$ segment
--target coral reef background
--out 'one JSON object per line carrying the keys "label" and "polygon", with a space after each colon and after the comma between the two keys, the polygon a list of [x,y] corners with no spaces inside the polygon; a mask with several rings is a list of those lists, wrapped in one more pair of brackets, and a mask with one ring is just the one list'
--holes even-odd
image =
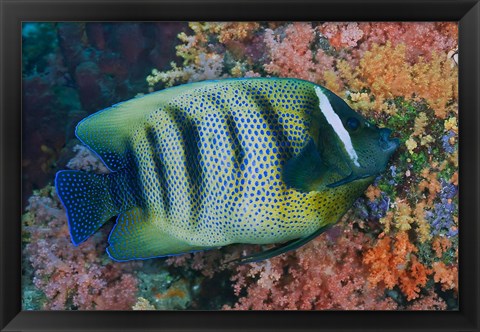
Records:
{"label": "coral reef background", "polygon": [[[438,22],[405,23],[303,22],[165,23],[23,23],[23,195],[25,210],[22,221],[23,255],[23,309],[28,310],[109,310],[216,309],[391,310],[458,310],[458,302],[458,27],[456,23]],[[101,173],[107,171],[103,164],[74,137],[74,127],[80,119],[115,103],[169,86],[208,79],[259,76],[294,77],[309,80],[327,87],[347,101],[353,108],[378,125],[391,127],[402,143],[385,173],[381,175],[337,225],[300,249],[266,261],[237,266],[229,261],[268,246],[234,245],[215,250],[168,258],[124,263],[112,262],[105,253],[106,242],[113,220],[91,238],[77,247],[71,245],[65,213],[52,186],[55,171],[67,168]]]}

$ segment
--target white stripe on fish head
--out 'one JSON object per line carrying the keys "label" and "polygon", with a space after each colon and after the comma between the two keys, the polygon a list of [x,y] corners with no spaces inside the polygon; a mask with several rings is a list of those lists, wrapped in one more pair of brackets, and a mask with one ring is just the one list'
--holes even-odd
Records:
{"label": "white stripe on fish head", "polygon": [[337,114],[333,109],[330,102],[327,97],[323,92],[320,87],[316,86],[315,91],[319,99],[319,106],[327,121],[331,126],[343,144],[347,152],[354,164],[358,167],[360,166],[356,152],[352,144],[351,138],[349,134],[343,125],[341,120]]}

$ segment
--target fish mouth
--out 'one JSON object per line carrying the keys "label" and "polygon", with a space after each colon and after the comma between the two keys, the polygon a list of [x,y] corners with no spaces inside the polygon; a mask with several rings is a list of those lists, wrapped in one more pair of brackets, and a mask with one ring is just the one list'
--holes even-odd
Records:
{"label": "fish mouth", "polygon": [[387,152],[391,152],[393,153],[398,147],[400,142],[398,138],[393,138],[395,139],[391,139],[388,143],[388,147],[384,150]]}
{"label": "fish mouth", "polygon": [[379,144],[382,150],[388,153],[393,153],[398,147],[400,143],[399,139],[397,138],[390,138],[390,136],[392,132],[390,129],[386,128],[382,128],[381,130],[380,128],[380,133]]}

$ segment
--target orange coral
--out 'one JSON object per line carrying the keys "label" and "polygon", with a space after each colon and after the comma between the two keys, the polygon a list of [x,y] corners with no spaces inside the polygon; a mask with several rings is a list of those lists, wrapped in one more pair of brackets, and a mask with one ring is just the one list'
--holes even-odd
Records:
{"label": "orange coral", "polygon": [[406,58],[406,47],[403,43],[395,46],[388,42],[383,46],[373,45],[370,51],[365,52],[358,67],[351,66],[350,70],[354,73],[348,73],[348,67],[343,65],[340,72],[345,82],[350,88],[358,91],[364,88],[369,89],[376,99],[376,106],[381,108],[384,100],[398,96],[402,96],[408,99],[415,97],[425,99],[434,110],[437,117],[444,119],[448,112],[447,103],[457,99],[458,76],[456,67],[451,68],[446,56],[434,53],[428,62],[421,58],[418,63],[411,65]]}
{"label": "orange coral", "polygon": [[366,192],[365,193],[365,194],[369,199],[372,203],[374,201],[381,196],[381,189],[376,186],[371,185],[371,186],[368,187]]}
{"label": "orange coral", "polygon": [[447,266],[444,262],[438,261],[440,262],[434,262],[432,266],[434,274],[434,281],[442,284],[442,290],[447,290],[452,289],[458,292],[458,267],[455,265],[451,265]]}
{"label": "orange coral", "polygon": [[418,184],[418,189],[420,192],[424,192],[426,188],[428,191],[428,203],[430,206],[437,195],[441,190],[441,184],[438,180],[437,175],[437,173],[433,172],[432,173],[430,168],[426,168],[422,170],[421,175],[424,179]]}
{"label": "orange coral", "polygon": [[429,275],[432,272],[428,269],[418,261],[415,255],[411,255],[410,266],[409,268],[404,270],[404,273],[401,273],[399,277],[400,282],[399,286],[403,293],[407,295],[407,300],[411,300],[418,297],[421,289],[419,288],[425,286]]}
{"label": "orange coral", "polygon": [[456,67],[452,68],[445,57],[438,54],[433,54],[431,58],[428,62],[423,59],[418,63],[414,65],[411,71],[411,75],[413,79],[413,83],[415,87],[415,94],[427,100],[427,101],[434,110],[437,117],[444,119],[447,114],[447,109],[446,104],[451,100],[456,100],[458,97],[458,81]]}
{"label": "orange coral", "polygon": [[370,266],[370,274],[368,278],[373,287],[382,282],[384,283],[386,288],[391,289],[397,284],[409,301],[418,297],[420,291],[426,284],[428,275],[432,272],[418,261],[414,254],[418,250],[410,241],[406,232],[399,232],[393,239],[387,236],[379,240],[375,246],[364,254],[363,262]]}
{"label": "orange coral", "polygon": [[375,45],[371,51],[366,52],[360,61],[360,65],[358,69],[359,76],[376,97],[380,99],[391,98],[395,96],[406,96],[410,97],[411,93],[408,89],[411,83],[409,66],[405,60],[405,45],[400,45],[394,48],[388,43],[383,47]]}
{"label": "orange coral", "polygon": [[219,29],[218,34],[218,38],[221,43],[227,43],[233,41],[243,41],[252,37],[253,36],[253,32],[257,30],[260,26],[257,22],[223,22],[218,24]]}
{"label": "orange coral", "polygon": [[444,237],[435,237],[435,238],[432,243],[432,249],[433,249],[435,253],[437,258],[441,258],[444,252],[446,252],[452,245],[452,243],[448,238]]}
{"label": "orange coral", "polygon": [[450,180],[450,182],[456,186],[458,186],[458,172],[455,172],[452,176]]}

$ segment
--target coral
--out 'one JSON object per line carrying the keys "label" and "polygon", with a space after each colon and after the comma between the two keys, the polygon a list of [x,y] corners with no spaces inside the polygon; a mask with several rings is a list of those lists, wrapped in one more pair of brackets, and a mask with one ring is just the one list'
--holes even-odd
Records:
{"label": "coral", "polygon": [[458,172],[455,172],[452,176],[450,180],[451,184],[455,185],[453,186],[458,186]]}
{"label": "coral", "polygon": [[432,143],[436,141],[435,140],[431,135],[420,136],[420,145],[424,146],[428,146]]}
{"label": "coral", "polygon": [[[429,193],[428,199],[428,203],[431,207],[430,211],[426,211],[426,219],[430,224],[431,231],[432,235],[444,234],[450,237],[457,235],[457,222],[455,217],[456,211],[456,205],[452,200],[456,198],[458,190],[455,184],[443,180],[438,181],[436,174],[429,173],[429,169],[424,169],[422,175],[425,179],[421,181],[418,185],[420,191],[427,189]],[[432,205],[435,198],[438,201]]]}
{"label": "coral", "polygon": [[393,211],[388,211],[384,217],[379,219],[379,223],[383,225],[383,229],[382,236],[389,233],[391,229],[392,224],[394,215]]}
{"label": "coral", "polygon": [[68,162],[66,166],[71,169],[73,169],[104,174],[109,172],[105,165],[103,163],[90,149],[85,146],[81,145],[75,145],[72,150],[76,153],[75,157]]}
{"label": "coral", "polygon": [[[138,282],[139,296],[139,300],[143,298],[153,310],[180,309],[187,309],[192,302],[191,281],[171,274],[165,264],[153,265],[156,263],[152,263],[152,265],[137,272],[136,275]],[[138,303],[140,306],[144,301]]]}
{"label": "coral", "polygon": [[357,233],[349,226],[338,226],[310,243],[294,252],[265,261],[237,267],[237,273],[233,278],[236,294],[246,293],[233,307],[224,307],[230,309],[242,310],[246,309],[263,310],[296,309],[306,310],[335,309],[357,310],[368,309],[394,309],[398,306],[392,299],[386,298],[380,288],[369,286],[366,280],[367,272],[361,260],[361,252],[370,245],[368,237],[361,233]]}
{"label": "coral", "polygon": [[26,216],[24,220],[24,232],[28,234],[28,243],[24,251],[34,269],[34,285],[45,294],[46,299],[42,309],[62,310],[69,309],[129,309],[134,304],[137,287],[136,279],[133,275],[126,272],[133,264],[122,265],[118,263],[108,262],[102,257],[105,249],[104,238],[106,234],[102,231],[76,248],[71,243],[65,213],[57,197],[52,195],[46,197],[45,192],[36,194],[30,198]]}
{"label": "coral", "polygon": [[149,301],[142,297],[139,297],[137,301],[132,307],[133,310],[155,310],[155,308]]}
{"label": "coral", "polygon": [[356,77],[348,85],[354,90],[369,89],[374,96],[376,105],[380,109],[385,99],[391,99],[395,96],[402,96],[406,98],[424,98],[434,110],[437,117],[444,119],[448,112],[447,103],[457,98],[457,89],[458,81],[456,68],[452,68],[448,65],[446,57],[436,53],[432,54],[430,62],[422,58],[414,65],[408,63],[406,56],[406,47],[403,43],[395,46],[388,42],[382,46],[374,44],[370,50],[365,52],[354,72],[345,77]]}
{"label": "coral", "polygon": [[252,38],[252,34],[260,28],[260,24],[256,22],[223,22],[218,24],[218,36],[219,42],[226,44],[230,42],[237,41],[245,41]]}
{"label": "coral", "polygon": [[425,112],[420,112],[415,120],[412,136],[421,136],[424,132],[428,124],[428,118]]}
{"label": "coral", "polygon": [[[122,274],[115,282],[107,281],[106,287],[100,290],[97,297],[91,298],[91,294],[81,294],[87,290],[81,283],[78,289],[78,294],[73,297],[73,302],[84,303],[82,307],[86,305],[86,308],[93,308],[97,310],[122,310],[131,309],[136,298],[137,290],[137,280],[133,274]],[[89,286],[88,291],[98,292]],[[108,275],[107,273],[103,272],[103,274]],[[109,270],[108,273],[112,273]]]}
{"label": "coral", "polygon": [[455,147],[454,143],[455,143],[454,139],[455,137],[455,133],[451,130],[450,130],[446,133],[448,134],[443,135],[441,140],[442,142],[442,146],[445,152],[451,154],[455,151]]}
{"label": "coral", "polygon": [[[394,237],[384,237],[374,246],[371,239],[362,232],[353,231],[353,223],[336,226],[325,234],[298,250],[266,261],[237,266],[237,274],[232,277],[234,290],[237,295],[244,294],[234,306],[225,306],[224,309],[245,310],[309,310],[334,309],[357,310],[389,310],[396,309],[423,310],[427,309],[444,310],[446,306],[445,302],[432,291],[425,295],[421,292],[427,285],[429,276],[433,273],[431,269],[422,264],[416,256],[417,249],[409,240],[406,232],[400,232]],[[393,289],[398,285],[408,301],[402,301],[400,295]],[[438,281],[450,285],[446,276]],[[391,291],[382,292],[383,286]],[[450,275],[455,275],[453,267]]]}
{"label": "coral", "polygon": [[330,22],[322,24],[319,28],[320,32],[329,40],[331,46],[338,48],[346,48],[353,47],[357,46],[359,40],[363,38],[364,32],[359,28],[359,24],[355,22],[351,22],[341,23],[340,22],[334,23],[328,23]]}
{"label": "coral", "polygon": [[375,201],[375,200],[381,196],[381,189],[377,187],[372,185],[367,188],[367,190],[364,196],[368,197],[371,202]]}
{"label": "coral", "polygon": [[435,253],[437,258],[442,258],[443,254],[452,246],[452,243],[448,238],[444,237],[435,237],[435,238],[432,243],[432,249],[433,249]]}
{"label": "coral", "polygon": [[397,198],[396,205],[396,209],[394,215],[395,227],[401,231],[406,231],[410,229],[411,229],[411,225],[414,221],[411,208],[408,203],[402,201],[398,199]]}
{"label": "coral", "polygon": [[458,73],[455,68],[450,67],[446,59],[441,54],[433,53],[429,62],[423,59],[413,66],[411,70],[411,76],[413,79],[413,92],[417,96],[425,99],[434,110],[437,117],[444,119],[447,115],[449,111],[447,104],[452,100],[457,100],[458,96]]}
{"label": "coral", "polygon": [[313,54],[311,50],[311,44],[315,36],[315,32],[310,23],[293,23],[285,28],[285,36],[282,41],[277,33],[276,35],[273,30],[267,29],[265,33],[265,42],[269,50],[270,62],[264,66],[267,72],[283,77],[294,77],[312,81],[316,81],[316,66],[313,61]]}
{"label": "coral", "polygon": [[447,290],[452,289],[458,292],[458,270],[457,266],[451,265],[453,266],[446,266],[444,262],[439,261],[439,262],[433,262],[434,281],[440,283],[442,286],[442,290]]}
{"label": "coral", "polygon": [[423,296],[415,301],[412,301],[411,305],[407,308],[410,310],[425,310],[425,308],[429,308],[431,310],[445,310],[447,309],[447,305],[444,300],[440,298],[437,294],[432,291],[430,291],[427,296]]}
{"label": "coral", "polygon": [[370,50],[373,44],[383,45],[389,41],[394,46],[401,44],[406,45],[407,53],[407,60],[412,63],[418,61],[419,57],[424,57],[430,59],[433,53],[446,53],[452,49],[456,49],[458,42],[458,24],[451,22],[430,22],[413,23],[397,22],[376,22],[374,23],[367,22],[358,24],[363,33],[363,42],[360,46],[360,50]]}
{"label": "coral", "polygon": [[182,68],[177,67],[175,63],[172,63],[172,69],[165,72],[160,72],[155,69],[152,70],[152,74],[147,77],[147,81],[150,86],[153,86],[159,82],[164,82],[168,86],[174,85],[177,81],[190,82],[194,82],[204,80],[216,79],[220,77],[223,67],[223,56],[216,54],[199,53],[197,60],[193,63]]}
{"label": "coral", "polygon": [[349,216],[329,231],[298,250],[261,262],[237,266],[231,261],[261,246],[233,245],[221,249],[182,255],[160,260],[121,264],[112,262],[104,253],[108,226],[78,247],[71,246],[63,209],[50,186],[36,191],[23,218],[24,264],[24,309],[121,309],[148,310],[181,309],[373,309],[443,310],[458,308],[458,88],[457,24],[450,22],[311,22],[238,22],[130,23],[92,23],[24,24],[24,118],[27,132],[23,156],[25,201],[34,188],[43,188],[59,167],[102,173],[109,172],[90,150],[72,139],[76,123],[90,113],[144,92],[182,83],[230,77],[295,77],[312,81],[330,88],[375,125],[390,127],[401,143],[394,160],[355,203]]}
{"label": "coral", "polygon": [[367,205],[369,209],[369,213],[370,219],[379,219],[385,217],[386,214],[389,208],[390,203],[390,199],[386,194],[382,192],[378,198],[372,201],[367,202]]}
{"label": "coral", "polygon": [[440,203],[434,203],[434,211],[427,211],[427,219],[431,225],[431,233],[434,235],[440,234],[444,234],[449,237],[457,236],[458,232],[458,228],[457,223],[454,217],[456,206],[452,202],[447,199],[442,199]]}
{"label": "coral", "polygon": [[[99,232],[75,248],[71,242],[65,212],[57,196],[53,187],[48,187],[35,193],[30,199],[25,214],[22,219],[23,225],[23,237],[26,244],[24,252],[33,268],[33,282],[37,289],[42,291],[45,297],[42,309],[62,310],[71,309],[125,310],[130,308],[135,302],[137,290],[137,279],[132,273],[132,269],[140,267],[142,263],[116,263],[105,257],[106,238],[107,234],[105,230]],[[83,146],[76,146],[77,155],[69,164],[72,168],[103,172],[105,168],[97,158]]]}
{"label": "coral", "polygon": [[341,93],[343,86],[334,68],[334,58],[321,49],[317,49],[312,53],[312,44],[315,40],[316,36],[316,32],[311,24],[298,22],[287,25],[285,28],[279,28],[275,31],[270,29],[265,30],[264,36],[270,60],[264,66],[265,72],[281,77],[294,77],[322,84],[336,93]]}
{"label": "coral", "polygon": [[416,141],[412,137],[405,142],[405,143],[408,150],[412,155],[413,153],[413,149],[414,151],[417,147],[418,146]]}
{"label": "coral", "polygon": [[426,218],[426,207],[427,203],[425,201],[421,201],[416,204],[414,211],[415,224],[417,224],[417,231],[420,243],[424,243],[432,239],[431,233],[430,224]]}
{"label": "coral", "polygon": [[188,284],[186,280],[179,280],[173,284],[168,290],[162,293],[161,292],[154,294],[155,300],[155,304],[156,308],[160,310],[171,309],[183,309],[187,308],[191,300],[191,296],[189,291],[187,287]]}
{"label": "coral", "polygon": [[456,117],[452,117],[444,121],[444,123],[445,131],[451,131],[455,133],[456,134],[458,134],[458,126]]}
{"label": "coral", "polygon": [[420,289],[426,285],[427,281],[427,276],[431,273],[429,269],[419,262],[415,254],[418,250],[410,241],[406,232],[398,232],[395,237],[386,236],[379,240],[375,246],[366,252],[362,261],[370,267],[370,274],[367,279],[374,287],[380,283],[384,284],[386,288],[391,289],[398,284],[400,288],[407,298],[408,301],[419,297]]}
{"label": "coral", "polygon": [[367,190],[366,195],[367,199],[360,197],[353,205],[357,216],[361,219],[367,221],[374,220],[376,221],[381,220],[387,215],[390,203],[390,198],[376,186],[372,185]]}
{"label": "coral", "polygon": [[431,172],[431,169],[427,167],[422,170],[421,174],[422,178],[423,178],[418,185],[418,188],[420,192],[424,192],[426,188],[427,191],[428,189],[428,203],[430,206],[437,195],[441,190],[441,184],[438,180],[437,173],[433,172]]}
{"label": "coral", "polygon": [[[448,102],[457,98],[457,69],[447,61],[446,52],[456,45],[456,24],[416,23],[325,23],[316,26],[305,22],[298,22],[281,25],[272,23],[269,28],[263,28],[257,23],[189,23],[194,35],[183,33],[178,36],[183,43],[177,47],[177,53],[184,61],[182,68],[175,67],[170,71],[164,72],[159,76],[154,74],[147,79],[152,86],[161,81],[166,82],[171,85],[179,81],[190,82],[205,78],[202,73],[206,60],[220,56],[217,61],[232,57],[236,60],[213,72],[219,77],[239,76],[250,70],[252,60],[264,61],[263,68],[266,73],[282,77],[295,77],[312,81],[324,85],[340,95],[346,92],[345,86],[355,93],[367,88],[373,96],[374,102],[363,97],[359,109],[375,108],[387,111],[385,100],[398,96],[424,98],[432,107],[438,117],[443,118],[450,112],[455,112],[454,108],[447,107]],[[260,35],[263,39],[263,50],[268,56],[264,58],[252,55],[255,51],[245,51],[250,46],[248,40],[258,48],[256,41]],[[360,52],[341,52],[335,58],[328,46],[336,48],[358,49]],[[324,47],[318,37],[319,32],[330,43]],[[437,36],[436,42],[432,46],[431,33]],[[194,73],[200,73],[197,79]]]}
{"label": "coral", "polygon": [[[222,77],[240,77],[244,75],[252,77],[259,75],[252,71],[252,59],[259,57],[260,44],[254,34],[259,28],[260,24],[253,22],[207,22],[203,23],[197,22],[192,22],[188,24],[194,35],[181,32],[178,37],[182,43],[176,47],[178,56],[183,59],[182,67],[178,67],[175,63],[171,63],[171,69],[166,71],[160,71],[153,69],[151,74],[147,78],[147,82],[152,89],[157,83],[162,82],[169,86],[174,85],[178,82],[194,82],[203,80],[216,79]],[[216,49],[224,49],[225,53],[218,53]],[[216,40],[216,44],[212,44],[212,39]]]}

